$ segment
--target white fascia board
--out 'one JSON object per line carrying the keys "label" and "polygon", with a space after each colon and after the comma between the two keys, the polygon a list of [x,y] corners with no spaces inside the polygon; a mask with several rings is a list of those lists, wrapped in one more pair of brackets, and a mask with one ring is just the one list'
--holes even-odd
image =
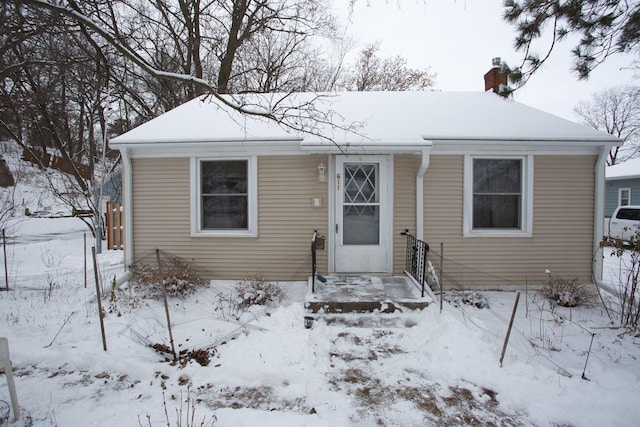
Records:
{"label": "white fascia board", "polygon": [[300,142],[300,147],[302,151],[311,154],[347,154],[351,155],[366,154],[382,154],[405,153],[421,153],[425,148],[429,148],[433,145],[431,141],[428,141],[421,138],[409,138],[407,139],[394,139],[372,140],[356,142],[338,142],[327,140],[310,140]]}
{"label": "white fascia board", "polygon": [[607,182],[612,181],[627,180],[631,180],[640,178],[640,174],[636,174],[632,175],[622,176],[606,177],[606,180]]}
{"label": "white fascia board", "polygon": [[422,138],[426,140],[448,142],[490,142],[498,144],[501,143],[512,143],[514,142],[525,143],[529,142],[539,144],[559,144],[559,143],[571,145],[595,145],[600,146],[604,145],[619,146],[623,144],[623,140],[612,135],[603,133],[602,136],[559,136],[555,137],[551,136],[547,137],[523,136],[479,136],[475,137],[465,136],[461,136],[457,137],[444,135],[438,136],[423,134]]}
{"label": "white fascia board", "polygon": [[239,143],[256,144],[262,144],[272,142],[300,141],[304,138],[296,136],[285,137],[252,137],[248,135],[244,137],[214,138],[186,138],[182,139],[172,138],[127,138],[126,134],[112,139],[109,142],[116,148],[119,146],[134,146],[152,144],[150,145],[163,144],[198,144],[202,143],[209,144],[235,144]]}
{"label": "white fascia board", "polygon": [[599,155],[600,151],[603,147],[607,150],[616,145],[611,143],[574,141],[542,140],[538,141],[534,140],[525,141],[481,140],[435,140],[431,154],[437,155],[456,154],[471,154],[494,153],[498,150],[502,153],[515,154],[560,155]]}
{"label": "white fascia board", "polygon": [[207,156],[223,154],[226,155],[286,155],[307,154],[300,151],[299,139],[294,140],[254,141],[203,141],[199,142],[143,143],[122,144],[112,145],[112,148],[117,149],[127,148],[132,158],[159,158],[164,157]]}

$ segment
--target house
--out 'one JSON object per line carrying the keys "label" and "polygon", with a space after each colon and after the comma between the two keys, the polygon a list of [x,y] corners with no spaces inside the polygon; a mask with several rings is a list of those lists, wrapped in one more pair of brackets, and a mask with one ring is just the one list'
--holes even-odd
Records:
{"label": "house", "polygon": [[[318,273],[400,275],[405,268],[406,230],[431,245],[433,255],[443,258],[442,279],[446,286],[490,288],[542,283],[549,269],[554,275],[577,277],[587,283],[600,276],[600,262],[593,257],[603,234],[605,158],[611,147],[620,143],[618,139],[488,92],[356,92],[352,93],[226,96],[228,102],[241,102],[258,110],[276,102],[294,107],[314,101],[312,112],[288,111],[289,127],[255,116],[239,114],[210,96],[194,99],[112,140],[111,146],[120,150],[124,161],[125,255],[128,266],[159,248],[191,261],[195,269],[211,279],[241,279],[260,272],[267,280],[305,280],[310,272],[310,243],[314,230],[327,239],[323,250],[318,250]],[[304,122],[307,112],[319,119],[305,133],[291,129]]]}
{"label": "house", "polygon": [[113,203],[122,203],[122,171],[120,167],[105,176],[102,183],[98,187],[98,191],[101,196],[103,200]]}
{"label": "house", "polygon": [[626,161],[622,163],[607,167],[605,173],[606,179],[605,202],[605,217],[610,217],[618,206],[625,205],[640,205],[640,158],[634,158]]}

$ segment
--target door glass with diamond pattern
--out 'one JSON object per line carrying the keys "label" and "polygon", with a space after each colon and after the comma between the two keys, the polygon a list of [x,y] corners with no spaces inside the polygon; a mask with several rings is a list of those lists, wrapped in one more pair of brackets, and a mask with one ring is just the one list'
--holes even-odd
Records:
{"label": "door glass with diamond pattern", "polygon": [[380,200],[378,186],[378,163],[344,163],[344,170],[343,230],[343,245],[379,245]]}

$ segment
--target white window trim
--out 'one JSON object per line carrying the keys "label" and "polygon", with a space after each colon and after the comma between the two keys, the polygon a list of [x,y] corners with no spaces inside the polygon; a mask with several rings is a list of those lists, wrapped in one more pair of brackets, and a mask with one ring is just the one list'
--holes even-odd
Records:
{"label": "white window trim", "polygon": [[[258,237],[258,203],[257,160],[257,156],[247,156],[245,157],[190,157],[190,188],[191,192],[190,203],[190,219],[191,237]],[[203,161],[233,161],[235,160],[246,160],[248,164],[247,170],[248,176],[248,207],[249,211],[248,228],[244,230],[207,230],[201,228],[201,205],[202,201],[200,180],[201,174],[201,165]]]}
{"label": "white window trim", "polygon": [[627,191],[628,193],[628,203],[625,205],[631,205],[631,188],[619,188],[618,191],[618,206],[622,206],[622,192]]}
{"label": "white window trim", "polygon": [[[533,155],[515,156],[493,155],[470,155],[468,154],[464,156],[464,187],[463,191],[464,195],[463,206],[463,237],[532,237],[533,231]],[[522,171],[521,228],[518,230],[492,229],[473,230],[473,159],[515,159],[522,160],[523,169]]]}

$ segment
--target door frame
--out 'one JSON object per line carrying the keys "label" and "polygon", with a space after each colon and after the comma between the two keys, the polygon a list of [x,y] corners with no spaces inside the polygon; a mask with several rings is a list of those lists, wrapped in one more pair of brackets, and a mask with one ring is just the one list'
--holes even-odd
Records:
{"label": "door frame", "polygon": [[[336,250],[338,242],[336,228],[338,221],[337,204],[337,166],[340,158],[345,161],[364,162],[370,161],[374,162],[383,160],[386,165],[384,172],[386,176],[386,182],[379,189],[385,193],[384,207],[381,202],[380,231],[380,242],[388,248],[385,255],[385,264],[381,270],[374,273],[392,274],[393,270],[393,258],[394,200],[394,154],[341,155],[331,155],[329,161],[329,177],[328,182],[329,186],[328,197],[328,251],[328,268],[330,273],[341,274],[357,274],[336,272]],[[344,176],[340,184],[344,185]]]}

